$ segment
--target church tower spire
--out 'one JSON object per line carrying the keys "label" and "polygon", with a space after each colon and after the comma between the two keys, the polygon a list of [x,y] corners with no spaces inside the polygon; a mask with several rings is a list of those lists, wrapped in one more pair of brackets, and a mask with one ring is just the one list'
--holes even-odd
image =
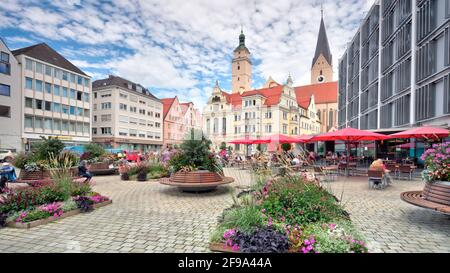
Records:
{"label": "church tower spire", "polygon": [[241,32],[239,36],[239,46],[234,50],[234,54],[232,62],[232,93],[238,93],[242,94],[243,92],[251,90],[252,84],[252,63],[250,57],[251,53],[246,46],[245,41],[245,35],[241,26]]}
{"label": "church tower spire", "polygon": [[312,63],[311,74],[311,84],[329,82],[333,80],[332,56],[327,35],[326,29],[324,21],[324,15],[323,4],[321,10],[321,19],[319,33],[315,53]]}

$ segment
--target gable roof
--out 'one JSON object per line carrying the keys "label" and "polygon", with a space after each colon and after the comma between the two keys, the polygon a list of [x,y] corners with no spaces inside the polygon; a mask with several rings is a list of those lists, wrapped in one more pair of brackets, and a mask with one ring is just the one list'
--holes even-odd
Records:
{"label": "gable roof", "polygon": [[314,94],[315,104],[337,103],[338,99],[338,81],[332,82],[324,83],[309,85],[305,86],[295,87],[296,96],[298,102],[308,99]]}
{"label": "gable roof", "polygon": [[312,62],[312,67],[316,63],[318,58],[322,54],[330,65],[332,65],[332,56],[328,40],[324,21],[322,16],[319,32],[319,34],[316,47],[315,55]]}
{"label": "gable roof", "polygon": [[[150,91],[139,84],[137,84],[128,80],[117,76],[109,75],[109,77],[105,79],[103,79],[97,80],[92,83],[92,88],[94,89],[103,87],[108,86],[116,86],[120,87],[143,94],[155,100],[160,101],[158,98],[153,95]],[[137,87],[141,87],[142,91],[138,91]],[[130,88],[131,85],[131,90]]]}
{"label": "gable roof", "polygon": [[242,104],[242,98],[245,97],[253,96],[257,95],[265,97],[265,101],[264,105],[267,106],[273,106],[279,104],[281,95],[283,90],[283,86],[276,86],[271,88],[266,88],[244,92],[242,95],[238,93],[230,94],[223,91],[222,90],[222,94],[226,97],[228,103],[234,106],[241,106]]}
{"label": "gable roof", "polygon": [[13,56],[23,55],[22,54],[42,61],[65,69],[85,76],[90,77],[77,67],[57,52],[52,48],[45,43],[42,43],[19,49],[12,51]]}
{"label": "gable roof", "polygon": [[161,101],[163,104],[163,117],[164,121],[165,119],[177,97],[173,97],[175,98],[167,98],[161,99]]}

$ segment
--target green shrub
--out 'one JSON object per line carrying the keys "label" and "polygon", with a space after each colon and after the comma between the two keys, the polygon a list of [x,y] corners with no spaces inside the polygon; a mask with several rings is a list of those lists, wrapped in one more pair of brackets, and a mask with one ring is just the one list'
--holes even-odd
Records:
{"label": "green shrub", "polygon": [[283,222],[290,225],[294,225],[298,224],[303,225],[319,222],[324,223],[337,219],[341,219],[345,217],[345,212],[337,202],[334,196],[322,188],[312,183],[307,183],[299,176],[294,178],[285,178],[268,183],[259,194],[260,199],[268,217],[272,217],[275,221]]}
{"label": "green shrub", "polygon": [[51,216],[51,214],[47,212],[37,209],[26,213],[28,214],[24,217],[23,217],[21,222],[25,223],[47,218]]}
{"label": "green shrub", "polygon": [[87,183],[74,183],[71,192],[70,196],[83,196],[87,195],[92,192],[92,189],[90,184],[86,182]]}
{"label": "green shrub", "polygon": [[71,200],[66,200],[68,201],[65,201],[61,208],[62,208],[63,212],[66,212],[71,211],[77,209],[77,203],[75,201]]}
{"label": "green shrub", "polygon": [[34,161],[43,160],[47,160],[50,154],[51,155],[55,156],[59,155],[64,148],[64,145],[59,139],[50,137],[46,138],[45,137],[41,137],[42,141],[40,143],[36,144],[34,148],[33,149],[33,155],[34,153],[33,159]]}
{"label": "green shrub", "polygon": [[91,159],[99,158],[105,155],[106,154],[106,150],[100,145],[96,143],[91,143],[84,146],[85,152],[88,156],[87,160],[93,160]]}
{"label": "green shrub", "polygon": [[24,169],[29,159],[29,156],[22,152],[18,154],[14,157],[13,164],[14,166],[20,169]]}
{"label": "green shrub", "polygon": [[223,218],[220,224],[221,228],[231,229],[235,228],[242,232],[249,233],[253,232],[264,225],[264,220],[261,211],[260,207],[256,206],[245,206],[231,209],[224,212]]}

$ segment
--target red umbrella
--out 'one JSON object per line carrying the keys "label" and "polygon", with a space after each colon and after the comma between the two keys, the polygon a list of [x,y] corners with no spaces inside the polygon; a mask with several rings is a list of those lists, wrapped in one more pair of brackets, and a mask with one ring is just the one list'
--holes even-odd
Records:
{"label": "red umbrella", "polygon": [[307,143],[311,141],[311,139],[315,136],[311,135],[304,135],[296,138],[298,143]]}
{"label": "red umbrella", "polygon": [[449,136],[449,131],[445,129],[432,127],[422,127],[418,128],[412,129],[406,131],[390,135],[389,138],[393,139],[396,138],[408,139],[412,138],[419,139],[438,139],[445,138]]}
{"label": "red umbrella", "polygon": [[[383,140],[388,139],[388,136],[368,131],[364,131],[352,128],[347,128],[333,132],[331,132],[314,137],[310,140],[314,142],[323,141],[346,141],[348,156],[350,156],[350,143],[354,142],[363,141],[370,141]],[[349,160],[347,160],[347,170],[349,166]]]}
{"label": "red umbrella", "polygon": [[252,145],[255,140],[251,139],[240,139],[236,140],[229,142],[231,144],[237,144]]}
{"label": "red umbrella", "polygon": [[254,141],[253,143],[255,144],[259,144],[278,143],[284,144],[287,143],[296,143],[298,142],[297,138],[295,138],[279,134],[278,134],[267,137],[265,137],[259,140]]}

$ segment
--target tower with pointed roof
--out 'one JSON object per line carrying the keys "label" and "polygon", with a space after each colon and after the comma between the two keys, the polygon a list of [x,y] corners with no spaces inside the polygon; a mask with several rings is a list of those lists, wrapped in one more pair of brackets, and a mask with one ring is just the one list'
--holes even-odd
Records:
{"label": "tower with pointed roof", "polygon": [[243,92],[251,90],[252,82],[252,63],[250,57],[251,54],[245,44],[245,36],[241,28],[241,33],[239,37],[239,46],[234,50],[234,54],[232,62],[232,93],[238,93],[242,94]]}
{"label": "tower with pointed roof", "polygon": [[312,62],[311,75],[311,84],[331,82],[333,81],[333,77],[332,56],[326,31],[323,15],[323,7],[321,13],[321,20],[318,38],[316,48],[315,54]]}

